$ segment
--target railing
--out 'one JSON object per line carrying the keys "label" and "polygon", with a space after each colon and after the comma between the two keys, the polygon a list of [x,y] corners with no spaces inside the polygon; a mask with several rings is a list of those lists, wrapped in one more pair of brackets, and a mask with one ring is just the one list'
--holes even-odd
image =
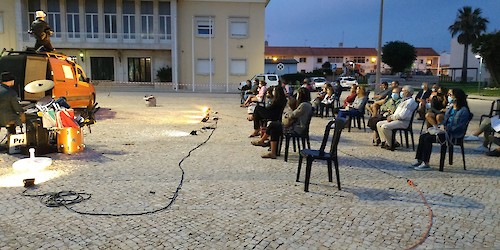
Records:
{"label": "railing", "polygon": [[239,85],[238,83],[211,83],[194,83],[194,87],[192,83],[182,83],[176,84],[172,82],[135,82],[117,81],[97,80],[93,80],[92,82],[96,88],[96,89],[104,91],[142,91],[165,92],[173,91],[178,92],[216,92],[239,93],[238,89]]}
{"label": "railing", "polygon": [[[84,42],[96,43],[100,43],[103,41],[107,43],[119,43],[120,39],[122,42],[145,43],[154,43],[158,40],[158,43],[170,43],[172,40],[172,34],[153,34],[131,33],[108,33],[74,32],[59,32],[53,35],[50,39],[54,42],[62,42],[66,41],[71,42],[77,42],[82,40],[82,38]],[[22,35],[23,42],[35,42],[35,38],[27,32],[23,32]],[[129,40],[128,37],[135,37]]]}

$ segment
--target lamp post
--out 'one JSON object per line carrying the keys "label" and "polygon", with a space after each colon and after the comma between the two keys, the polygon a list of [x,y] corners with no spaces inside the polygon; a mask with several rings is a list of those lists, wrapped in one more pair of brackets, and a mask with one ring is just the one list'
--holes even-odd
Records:
{"label": "lamp post", "polygon": [[483,57],[480,55],[475,55],[475,58],[479,59],[479,69],[478,86],[478,96],[480,93],[480,88],[482,77],[482,69]]}
{"label": "lamp post", "polygon": [[380,84],[381,72],[381,57],[382,41],[383,13],[384,0],[381,0],[380,14],[379,23],[378,43],[377,49],[376,70],[376,85],[379,84]]}

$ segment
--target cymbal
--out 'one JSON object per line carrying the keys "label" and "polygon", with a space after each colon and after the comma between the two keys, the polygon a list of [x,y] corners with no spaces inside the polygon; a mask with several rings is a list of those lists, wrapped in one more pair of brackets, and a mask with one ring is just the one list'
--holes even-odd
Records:
{"label": "cymbal", "polygon": [[26,85],[24,89],[25,89],[26,92],[33,93],[38,93],[47,91],[53,88],[54,86],[54,82],[51,80],[35,80]]}

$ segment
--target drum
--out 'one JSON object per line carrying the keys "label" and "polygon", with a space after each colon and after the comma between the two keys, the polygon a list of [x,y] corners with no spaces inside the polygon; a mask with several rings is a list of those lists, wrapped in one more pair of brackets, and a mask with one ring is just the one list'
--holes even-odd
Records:
{"label": "drum", "polygon": [[66,127],[68,128],[62,128],[58,130],[57,135],[57,139],[58,151],[66,154],[70,154],[77,153],[83,151],[85,146],[83,143],[83,133],[81,128]]}

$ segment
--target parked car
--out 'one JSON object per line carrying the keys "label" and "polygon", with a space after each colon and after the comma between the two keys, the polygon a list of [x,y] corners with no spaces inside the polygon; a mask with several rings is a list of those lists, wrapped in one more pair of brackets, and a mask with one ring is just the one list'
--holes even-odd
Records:
{"label": "parked car", "polygon": [[312,85],[313,89],[319,90],[323,88],[323,87],[327,82],[326,78],[324,77],[311,77],[310,80],[310,84]]}
{"label": "parked car", "polygon": [[336,80],[340,81],[340,85],[341,85],[343,89],[348,89],[352,87],[352,85],[358,84],[357,80],[353,77],[341,77]]}
{"label": "parked car", "polygon": [[[251,78],[252,83],[256,79],[258,79],[260,81],[264,81],[268,84],[265,86],[276,86],[280,83],[278,82],[279,78],[278,75],[274,74],[258,74]],[[246,81],[242,81],[244,82],[240,82],[240,88],[245,85],[246,85]]]}

